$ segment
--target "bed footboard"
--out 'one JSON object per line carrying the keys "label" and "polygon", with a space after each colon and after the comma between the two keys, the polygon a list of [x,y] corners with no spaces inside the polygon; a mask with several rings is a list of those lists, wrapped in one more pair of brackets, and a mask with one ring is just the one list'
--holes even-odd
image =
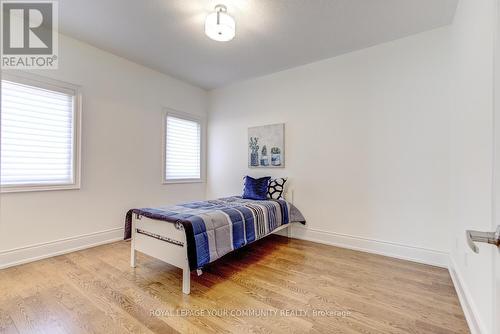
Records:
{"label": "bed footboard", "polygon": [[188,259],[186,236],[183,226],[179,224],[168,223],[133,214],[132,221],[131,250],[131,267],[136,267],[136,251],[141,252],[179,268],[183,270],[182,279],[182,290],[184,294],[190,294],[190,271]]}

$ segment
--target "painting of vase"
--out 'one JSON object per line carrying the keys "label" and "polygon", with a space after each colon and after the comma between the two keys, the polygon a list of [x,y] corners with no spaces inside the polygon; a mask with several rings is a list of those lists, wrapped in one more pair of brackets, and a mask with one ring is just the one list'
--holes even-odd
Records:
{"label": "painting of vase", "polygon": [[255,167],[259,165],[258,152],[259,148],[258,141],[259,143],[259,138],[257,137],[250,137],[249,140],[250,163],[250,167],[251,166]]}
{"label": "painting of vase", "polygon": [[284,168],[284,125],[282,122],[281,124],[277,124],[253,127],[248,128],[248,166],[252,168]]}

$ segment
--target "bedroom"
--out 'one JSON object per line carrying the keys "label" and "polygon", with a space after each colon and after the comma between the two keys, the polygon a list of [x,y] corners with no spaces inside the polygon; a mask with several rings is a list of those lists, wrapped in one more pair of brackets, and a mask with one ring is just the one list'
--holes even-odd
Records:
{"label": "bedroom", "polygon": [[[0,242],[0,333],[208,332],[419,333],[500,333],[500,257],[493,232],[498,225],[497,162],[498,78],[498,2],[494,0],[332,0],[328,1],[196,0],[101,1],[63,0],[41,2],[49,7],[30,7],[30,1],[2,1],[3,20],[2,59]],[[267,199],[268,181],[286,177],[282,199]],[[28,63],[43,43],[52,51],[38,54],[43,63]],[[127,211],[142,208],[163,208],[159,211],[137,211],[129,216],[130,226],[125,223]],[[213,200],[243,195],[244,183],[251,199]],[[137,238],[123,241],[127,225]],[[37,28],[41,22],[52,22],[51,30]],[[305,219],[291,218],[296,209]],[[24,22],[16,11],[31,19]],[[226,24],[220,32],[217,21]]]}

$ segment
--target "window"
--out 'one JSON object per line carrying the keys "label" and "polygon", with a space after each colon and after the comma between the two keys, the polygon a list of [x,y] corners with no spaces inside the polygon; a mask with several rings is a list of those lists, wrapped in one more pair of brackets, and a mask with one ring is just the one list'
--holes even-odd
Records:
{"label": "window", "polygon": [[170,113],[166,113],[165,120],[164,171],[164,183],[185,182],[199,182],[202,180],[201,173],[201,140],[202,126],[201,121],[191,117]]}
{"label": "window", "polygon": [[79,188],[79,141],[80,99],[77,87],[32,75],[13,76],[4,74],[1,81],[0,164],[0,182],[2,192],[68,189]]}

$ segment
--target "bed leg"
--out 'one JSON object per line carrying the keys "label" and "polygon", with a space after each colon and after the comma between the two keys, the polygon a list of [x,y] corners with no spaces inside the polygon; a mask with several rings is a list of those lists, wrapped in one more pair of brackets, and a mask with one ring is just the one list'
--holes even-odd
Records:
{"label": "bed leg", "polygon": [[288,238],[292,238],[292,225],[293,224],[289,223],[287,229],[286,227],[287,232],[287,236]]}
{"label": "bed leg", "polygon": [[133,245],[131,245],[131,259],[130,266],[133,268],[137,267],[136,266],[136,252],[134,248],[133,249]]}
{"label": "bed leg", "polygon": [[186,294],[190,294],[190,272],[189,268],[184,268],[183,271],[182,290],[183,293]]}
{"label": "bed leg", "polygon": [[136,266],[136,259],[135,240],[135,223],[133,218],[132,220],[132,224],[131,229],[132,227],[131,238],[131,255],[130,266],[133,268],[137,267]]}

